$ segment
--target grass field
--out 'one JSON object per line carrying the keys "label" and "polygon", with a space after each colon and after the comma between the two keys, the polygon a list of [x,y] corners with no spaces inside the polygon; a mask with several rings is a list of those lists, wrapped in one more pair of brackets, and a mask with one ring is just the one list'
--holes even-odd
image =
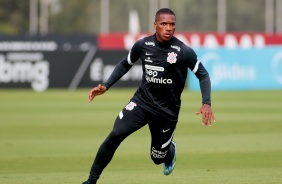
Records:
{"label": "grass field", "polygon": [[[162,175],[162,165],[154,165],[150,158],[150,134],[147,126],[126,139],[119,147],[112,161],[104,171],[98,184],[113,184],[117,183],[124,184],[282,184],[282,91],[213,92],[213,108],[217,121],[212,127],[203,127],[200,122],[200,116],[193,115],[201,105],[200,92],[191,92],[185,91],[182,97],[182,107],[178,125],[176,131],[175,140],[178,145],[176,170],[169,176]],[[113,88],[104,95],[97,98],[89,104],[87,100],[88,90],[83,89],[73,92],[65,90],[49,90],[43,93],[36,93],[29,90],[0,90],[0,184],[79,184],[86,179],[94,157],[99,146],[111,129],[116,116],[133,94],[134,89],[118,90]]]}

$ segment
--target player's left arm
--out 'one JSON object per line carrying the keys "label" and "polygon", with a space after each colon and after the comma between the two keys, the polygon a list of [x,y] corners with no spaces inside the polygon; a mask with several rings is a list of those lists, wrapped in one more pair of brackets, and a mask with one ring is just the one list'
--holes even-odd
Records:
{"label": "player's left arm", "polygon": [[202,125],[207,126],[211,126],[214,121],[215,123],[215,117],[213,112],[211,108],[211,83],[210,78],[208,73],[204,67],[199,60],[196,62],[199,62],[198,69],[195,73],[195,74],[199,80],[201,92],[202,94],[202,104],[203,104],[199,110],[195,113],[197,115],[202,114]]}
{"label": "player's left arm", "polygon": [[196,76],[199,80],[200,87],[202,96],[202,105],[200,109],[195,113],[197,115],[202,114],[202,125],[207,126],[211,126],[214,121],[215,123],[215,117],[211,107],[211,83],[209,75],[207,71],[202,64],[195,53],[191,48],[187,47],[184,50],[184,59],[187,59],[188,63],[188,66],[190,69]]}

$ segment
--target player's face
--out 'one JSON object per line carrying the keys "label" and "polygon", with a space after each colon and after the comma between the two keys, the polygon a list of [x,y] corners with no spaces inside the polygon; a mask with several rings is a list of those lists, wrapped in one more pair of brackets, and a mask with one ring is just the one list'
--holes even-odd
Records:
{"label": "player's face", "polygon": [[174,33],[175,29],[175,16],[170,14],[160,14],[159,18],[158,16],[154,23],[154,28],[155,26],[157,40],[161,42],[162,44],[165,40],[166,41],[170,40]]}

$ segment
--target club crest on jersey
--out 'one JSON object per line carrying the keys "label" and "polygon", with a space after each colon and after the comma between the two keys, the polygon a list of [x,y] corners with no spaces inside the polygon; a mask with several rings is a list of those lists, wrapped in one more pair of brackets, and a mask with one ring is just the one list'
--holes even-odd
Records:
{"label": "club crest on jersey", "polygon": [[136,103],[132,102],[130,102],[130,103],[126,105],[125,109],[130,111],[134,109],[135,106],[137,106]]}
{"label": "club crest on jersey", "polygon": [[173,52],[169,52],[171,53],[168,53],[167,62],[169,62],[171,64],[176,63],[177,59],[176,56],[177,58],[177,54]]}

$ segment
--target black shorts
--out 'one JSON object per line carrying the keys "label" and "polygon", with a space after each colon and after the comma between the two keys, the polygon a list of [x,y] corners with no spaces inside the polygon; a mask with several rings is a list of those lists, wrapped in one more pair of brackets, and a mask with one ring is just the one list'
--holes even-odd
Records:
{"label": "black shorts", "polygon": [[169,148],[174,135],[174,131],[176,127],[177,121],[172,121],[149,111],[139,106],[136,102],[131,101],[126,105],[124,109],[121,110],[115,122],[113,131],[114,131],[116,136],[118,135],[125,138],[132,133],[136,131],[147,124],[148,124],[150,130],[151,136],[151,157],[155,163],[159,164],[164,162],[167,157],[171,157],[170,154]]}

